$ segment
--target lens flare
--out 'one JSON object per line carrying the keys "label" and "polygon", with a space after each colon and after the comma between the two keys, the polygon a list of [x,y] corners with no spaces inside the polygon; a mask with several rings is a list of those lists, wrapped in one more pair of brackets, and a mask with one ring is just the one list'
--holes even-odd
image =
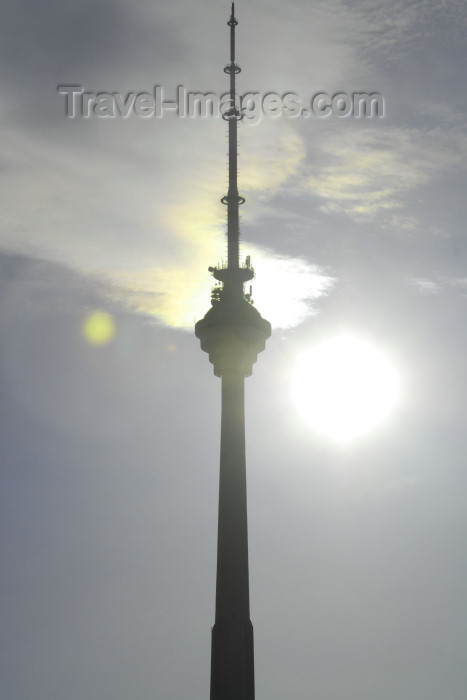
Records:
{"label": "lens flare", "polygon": [[116,328],[114,319],[109,313],[101,311],[95,311],[87,316],[83,323],[82,329],[84,337],[90,345],[104,345],[110,342],[114,337]]}

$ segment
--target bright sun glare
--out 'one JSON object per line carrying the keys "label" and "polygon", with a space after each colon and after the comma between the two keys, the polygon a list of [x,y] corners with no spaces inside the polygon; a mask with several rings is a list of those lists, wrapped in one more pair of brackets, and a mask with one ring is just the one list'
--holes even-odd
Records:
{"label": "bright sun glare", "polygon": [[300,357],[294,372],[292,384],[293,395],[301,413],[314,430],[340,442],[347,442],[368,432],[385,418],[397,402],[399,394],[399,381],[396,373],[389,361],[379,350],[365,340],[349,335],[343,335],[322,342]]}

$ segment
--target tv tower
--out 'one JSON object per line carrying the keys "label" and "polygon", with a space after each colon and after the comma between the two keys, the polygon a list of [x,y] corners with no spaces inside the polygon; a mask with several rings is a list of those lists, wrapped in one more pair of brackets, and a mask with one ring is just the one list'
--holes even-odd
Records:
{"label": "tv tower", "polygon": [[231,15],[227,23],[230,28],[230,61],[224,70],[230,77],[230,96],[229,107],[222,117],[228,121],[229,148],[229,180],[228,193],[221,200],[227,207],[227,230],[228,252],[227,264],[208,268],[218,283],[212,291],[211,308],[195,326],[195,333],[214,367],[214,373],[222,380],[222,402],[218,525],[215,625],[212,629],[211,682],[210,700],[254,700],[254,662],[253,629],[250,618],[249,595],[244,400],[244,379],[252,374],[252,367],[271,332],[270,323],[262,318],[251,302],[251,291],[245,295],[244,285],[255,276],[248,256],[243,266],[239,262],[239,206],[246,201],[237,191],[237,123],[243,116],[237,107],[235,79],[240,70],[235,61],[235,28],[237,24],[232,3]]}

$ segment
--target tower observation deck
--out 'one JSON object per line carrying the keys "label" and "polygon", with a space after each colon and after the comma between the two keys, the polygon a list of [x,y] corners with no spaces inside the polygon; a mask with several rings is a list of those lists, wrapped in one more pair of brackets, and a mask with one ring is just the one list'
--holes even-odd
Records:
{"label": "tower observation deck", "polygon": [[227,265],[208,268],[219,284],[213,291],[210,311],[195,325],[195,334],[200,340],[202,350],[208,353],[216,375],[222,379],[222,397],[217,563],[215,625],[212,629],[211,673],[211,687],[210,700],[254,700],[254,669],[253,628],[250,620],[249,593],[244,398],[244,379],[252,373],[253,365],[271,333],[271,326],[251,304],[251,294],[245,294],[243,286],[255,276],[248,257],[244,265],[239,264],[240,252],[239,207],[246,200],[238,194],[237,178],[237,124],[243,118],[236,101],[236,75],[241,71],[235,60],[235,28],[237,24],[232,3],[231,15],[227,23],[230,28],[230,61],[224,70],[229,76],[230,96],[228,108],[223,115],[228,124],[229,146],[229,180],[228,193],[221,200],[227,207],[227,231],[228,253]]}

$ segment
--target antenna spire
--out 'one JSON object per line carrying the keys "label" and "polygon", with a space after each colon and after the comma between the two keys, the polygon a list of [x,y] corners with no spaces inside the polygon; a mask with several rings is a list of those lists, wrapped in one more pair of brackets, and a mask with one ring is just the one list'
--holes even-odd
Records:
{"label": "antenna spire", "polygon": [[228,208],[228,225],[227,229],[228,245],[228,266],[232,268],[238,268],[239,262],[239,205],[246,200],[238,195],[237,176],[237,121],[241,120],[243,115],[239,111],[237,107],[236,86],[236,75],[242,70],[235,62],[235,28],[238,23],[234,14],[234,3],[232,3],[231,16],[227,23],[230,27],[230,62],[223,70],[230,75],[230,93],[229,108],[223,116],[228,122],[229,150],[229,186],[227,196],[221,200]]}
{"label": "antenna spire", "polygon": [[238,23],[234,13],[234,3],[232,3],[231,14],[227,23],[230,28],[230,62],[224,67],[224,72],[229,75],[229,98],[228,109],[221,115],[228,123],[228,135],[229,149],[228,153],[229,165],[228,169],[229,175],[228,192],[220,201],[227,206],[227,234],[228,252],[227,267],[209,268],[216,279],[222,282],[224,286],[221,293],[227,290],[227,294],[242,299],[244,282],[253,279],[254,273],[249,264],[245,266],[239,266],[240,243],[239,206],[246,201],[238,192],[237,175],[237,122],[244,118],[237,105],[236,86],[236,76],[241,70],[235,60],[235,28]]}

